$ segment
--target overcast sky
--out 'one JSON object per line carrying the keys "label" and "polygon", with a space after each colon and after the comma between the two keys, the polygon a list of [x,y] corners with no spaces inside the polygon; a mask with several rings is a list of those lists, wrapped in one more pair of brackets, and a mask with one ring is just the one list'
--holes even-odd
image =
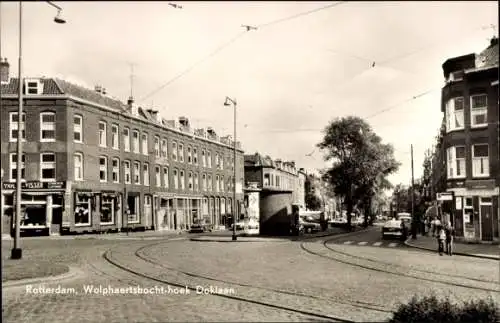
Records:
{"label": "overcast sky", "polygon": [[[103,85],[111,95],[125,101],[130,94],[130,63],[135,63],[133,93],[139,105],[157,108],[168,119],[186,116],[197,127],[213,126],[218,134],[233,134],[233,110],[222,105],[226,95],[238,101],[237,136],[247,153],[258,152],[286,160],[295,160],[297,165],[310,171],[326,166],[319,151],[313,147],[322,139],[321,129],[333,118],[350,115],[372,117],[367,120],[384,141],[394,144],[397,159],[403,162],[399,172],[390,177],[393,184],[411,182],[410,143],[414,145],[415,178],[420,177],[424,151],[432,146],[442,119],[440,111],[440,88],[444,83],[441,65],[447,58],[482,51],[495,31],[487,26],[498,22],[498,2],[348,2],[291,19],[278,20],[336,3],[323,2],[176,2],[184,7],[176,10],[166,2],[57,2],[63,9],[66,25],[54,24],[53,17],[58,11],[46,3],[23,3],[23,67],[25,76],[59,77],[92,88],[97,84]],[[1,2],[1,57],[7,57],[11,65],[11,75],[17,76],[18,42],[18,3]],[[243,25],[261,25],[259,29],[244,33],[226,47],[207,59],[210,53],[244,31]],[[181,74],[196,63],[200,62],[186,73]]]}

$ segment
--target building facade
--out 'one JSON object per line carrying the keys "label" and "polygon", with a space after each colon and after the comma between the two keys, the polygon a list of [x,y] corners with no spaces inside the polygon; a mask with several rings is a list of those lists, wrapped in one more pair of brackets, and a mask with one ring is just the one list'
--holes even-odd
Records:
{"label": "building facade", "polygon": [[299,204],[304,203],[305,182],[297,169],[294,161],[283,161],[279,159],[274,160],[268,156],[263,156],[258,153],[251,155],[245,155],[245,182],[255,187],[260,189],[259,196],[260,216],[260,232],[266,234],[288,234],[290,222],[290,217],[292,213],[292,204]]}
{"label": "building facade", "polygon": [[[234,143],[229,136],[219,138],[213,129],[192,129],[188,118],[182,117],[177,120],[166,120],[159,115],[158,111],[142,109],[134,104],[131,97],[126,104],[108,96],[102,86],[91,90],[61,80],[49,78],[23,79],[25,97],[21,134],[23,139],[22,174],[23,180],[21,230],[42,229],[50,233],[112,231],[141,229],[174,230],[188,229],[192,223],[202,220],[216,227],[226,225],[226,219],[233,209],[233,184],[240,188],[236,196],[238,211],[243,199],[243,153],[239,142]],[[15,201],[18,124],[18,79],[4,77],[1,90],[1,160],[3,169],[1,203],[4,233],[12,228]],[[3,76],[8,65],[2,64]],[[234,179],[234,166],[238,175]],[[236,145],[236,160],[233,158]]]}
{"label": "building facade", "polygon": [[499,197],[500,175],[498,79],[499,56],[498,38],[493,38],[489,47],[479,54],[470,54],[449,59],[442,66],[446,83],[442,90],[442,103],[441,110],[444,114],[444,122],[436,149],[433,178],[436,192],[451,192],[453,197],[451,210],[451,218],[458,236],[468,240],[476,240],[491,241],[499,239]]}

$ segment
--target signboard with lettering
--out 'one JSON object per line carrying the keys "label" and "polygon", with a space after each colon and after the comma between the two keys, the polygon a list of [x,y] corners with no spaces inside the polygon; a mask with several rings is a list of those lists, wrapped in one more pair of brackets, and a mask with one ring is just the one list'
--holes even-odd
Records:
{"label": "signboard with lettering", "polygon": [[437,200],[440,201],[451,201],[453,200],[453,196],[452,193],[437,193]]}
{"label": "signboard with lettering", "polygon": [[[66,188],[66,181],[52,182],[29,181],[26,182],[22,182],[21,185],[21,189],[24,190],[52,190],[59,189],[61,190]],[[5,190],[15,190],[16,188],[16,183],[9,182],[7,183],[2,183],[2,188]]]}

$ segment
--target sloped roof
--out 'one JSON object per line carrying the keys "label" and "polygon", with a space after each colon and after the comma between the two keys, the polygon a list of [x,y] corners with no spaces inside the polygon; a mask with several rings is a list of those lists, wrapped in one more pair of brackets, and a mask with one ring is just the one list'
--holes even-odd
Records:
{"label": "sloped roof", "polygon": [[494,43],[477,55],[476,66],[476,68],[481,68],[498,66],[499,64],[499,45],[498,43]]}
{"label": "sloped roof", "polygon": [[[48,95],[58,95],[63,94],[57,83],[51,78],[35,78],[43,84],[43,93],[41,94]],[[0,90],[2,95],[17,95],[19,90],[19,85],[18,78],[10,78],[9,83],[1,84]]]}

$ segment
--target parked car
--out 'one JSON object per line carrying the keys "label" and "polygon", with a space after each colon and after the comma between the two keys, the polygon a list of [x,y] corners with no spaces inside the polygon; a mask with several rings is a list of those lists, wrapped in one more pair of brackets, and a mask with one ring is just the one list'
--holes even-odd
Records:
{"label": "parked car", "polygon": [[347,224],[347,219],[344,217],[338,217],[328,222],[332,226],[342,226]]}
{"label": "parked car", "polygon": [[309,233],[311,233],[321,231],[321,227],[320,223],[316,222],[314,218],[310,216],[301,216],[299,219],[300,226],[303,228],[304,232]]}
{"label": "parked car", "polygon": [[[243,222],[245,221],[238,221],[236,224],[236,231],[244,230],[245,223]],[[231,230],[233,230],[234,224],[231,225]]]}

